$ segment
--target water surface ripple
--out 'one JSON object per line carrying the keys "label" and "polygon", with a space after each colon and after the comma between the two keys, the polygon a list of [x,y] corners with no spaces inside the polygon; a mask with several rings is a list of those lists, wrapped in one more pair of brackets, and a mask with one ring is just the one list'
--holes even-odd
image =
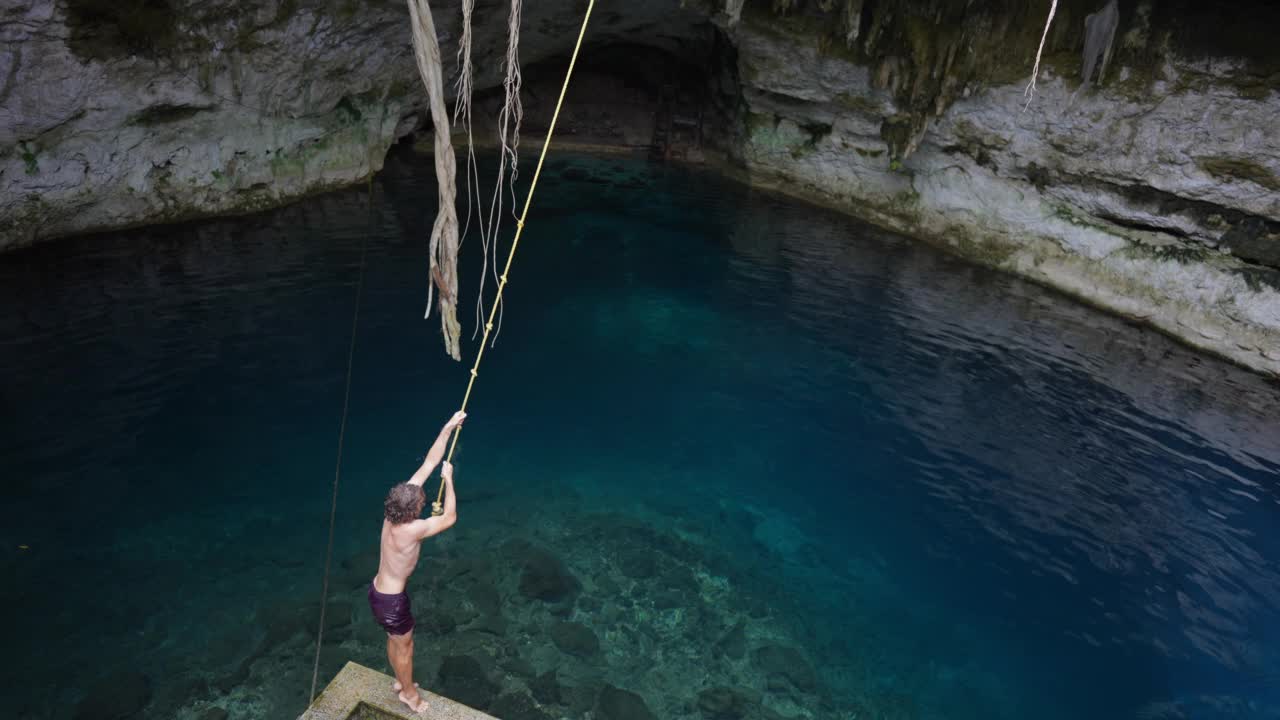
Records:
{"label": "water surface ripple", "polygon": [[[551,162],[517,260],[499,338],[483,369],[459,461],[464,521],[425,561],[420,613],[455,617],[458,629],[422,639],[418,673],[424,683],[449,683],[442,655],[479,657],[495,692],[514,698],[557,667],[565,694],[536,701],[550,717],[585,717],[606,683],[639,692],[658,718],[714,717],[714,701],[742,696],[761,718],[1280,718],[1280,386],[1033,286],[834,214],[690,172],[650,167],[633,160],[576,157]],[[348,658],[386,668],[378,634],[361,603],[384,488],[408,475],[460,395],[467,369],[443,358],[435,317],[424,322],[426,245],[435,197],[427,161],[397,157],[373,187],[331,194],[258,216],[65,240],[0,257],[0,459],[7,485],[0,522],[1,607],[11,620],[1,692],[15,718],[90,718],[103,695],[146,718],[196,718],[216,706],[238,717],[293,718],[305,703],[352,303],[362,241],[370,243],[339,516],[337,620],[322,658],[328,676]],[[568,607],[545,607],[520,595],[517,556],[533,543],[562,559],[583,585]],[[599,636],[600,655],[578,658],[546,638],[566,618]],[[463,292],[474,293],[481,246],[473,236],[463,248]],[[779,656],[813,668],[816,681],[778,671]],[[723,650],[740,624],[746,653]]]}

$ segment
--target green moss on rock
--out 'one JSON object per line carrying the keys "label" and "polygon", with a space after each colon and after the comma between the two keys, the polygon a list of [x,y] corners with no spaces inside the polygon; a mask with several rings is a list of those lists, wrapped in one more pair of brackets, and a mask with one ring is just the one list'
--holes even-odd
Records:
{"label": "green moss on rock", "polygon": [[1270,190],[1280,192],[1280,177],[1265,167],[1254,161],[1245,158],[1218,156],[1196,158],[1197,167],[1221,180],[1226,181],[1242,180],[1254,183]]}

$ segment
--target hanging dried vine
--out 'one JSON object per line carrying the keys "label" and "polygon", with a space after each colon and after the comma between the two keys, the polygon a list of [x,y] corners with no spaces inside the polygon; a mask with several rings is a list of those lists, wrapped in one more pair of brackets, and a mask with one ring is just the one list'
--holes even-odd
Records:
{"label": "hanging dried vine", "polygon": [[1051,5],[1050,9],[1036,54],[1031,78],[1024,92],[1026,99],[1025,111],[1033,98],[1042,55],[1044,47],[1057,7],[1057,0],[1051,0]]}
{"label": "hanging dried vine", "polygon": [[428,301],[425,317],[429,317],[434,293],[438,293],[437,303],[440,311],[443,334],[448,355],[460,361],[460,328],[456,310],[458,293],[457,260],[459,237],[455,204],[456,190],[456,160],[451,142],[449,117],[445,108],[441,57],[430,6],[426,0],[407,0],[411,19],[413,42],[418,69],[428,93],[434,131],[435,164],[439,191],[439,206],[430,241],[430,276]]}
{"label": "hanging dried vine", "polygon": [[[501,226],[503,203],[502,195],[505,182],[512,195],[512,212],[515,212],[515,184],[518,174],[519,129],[522,121],[523,111],[520,95],[522,80],[518,53],[522,7],[522,0],[512,0],[508,23],[508,46],[505,60],[504,103],[499,115],[498,130],[501,150],[498,172],[490,205],[488,219],[488,235],[495,257],[491,267],[496,282],[498,269],[496,239]],[[502,323],[502,308],[499,304],[496,326],[493,338],[495,342]],[[477,304],[478,318],[483,316],[483,292]],[[506,176],[509,163],[511,176]],[[486,257],[485,266],[490,266]]]}

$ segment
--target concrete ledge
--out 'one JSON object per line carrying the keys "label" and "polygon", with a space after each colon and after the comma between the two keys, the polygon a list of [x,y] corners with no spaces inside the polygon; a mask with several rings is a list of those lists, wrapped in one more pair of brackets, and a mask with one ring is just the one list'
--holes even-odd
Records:
{"label": "concrete ledge", "polygon": [[496,720],[490,716],[444,697],[423,690],[419,692],[428,700],[429,708],[423,715],[413,715],[392,690],[394,678],[349,661],[316,698],[310,707],[297,720],[411,720],[422,718],[445,720]]}

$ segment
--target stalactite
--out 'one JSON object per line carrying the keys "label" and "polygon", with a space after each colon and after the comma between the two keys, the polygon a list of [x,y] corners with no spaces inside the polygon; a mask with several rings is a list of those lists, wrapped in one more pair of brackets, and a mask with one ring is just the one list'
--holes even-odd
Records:
{"label": "stalactite", "polygon": [[725,0],[725,12],[728,17],[728,23],[731,27],[737,24],[740,20],[745,0]]}
{"label": "stalactite", "polygon": [[861,28],[861,18],[864,0],[846,0],[843,11],[842,24],[846,47],[853,48],[858,40]]}
{"label": "stalactite", "polygon": [[1102,9],[1087,16],[1085,20],[1085,38],[1082,56],[1082,82],[1085,87],[1092,82],[1095,67],[1098,68],[1097,79],[1098,85],[1102,84],[1112,52],[1119,18],[1117,0],[1111,0]]}
{"label": "stalactite", "polygon": [[443,334],[448,355],[460,361],[460,325],[457,319],[458,282],[457,277],[458,225],[455,206],[456,186],[456,161],[450,137],[450,124],[444,100],[441,57],[433,19],[427,0],[407,0],[411,19],[414,50],[418,68],[428,94],[434,129],[435,166],[439,188],[439,206],[430,241],[430,271],[429,293],[426,317],[430,315],[433,292],[437,292]]}

